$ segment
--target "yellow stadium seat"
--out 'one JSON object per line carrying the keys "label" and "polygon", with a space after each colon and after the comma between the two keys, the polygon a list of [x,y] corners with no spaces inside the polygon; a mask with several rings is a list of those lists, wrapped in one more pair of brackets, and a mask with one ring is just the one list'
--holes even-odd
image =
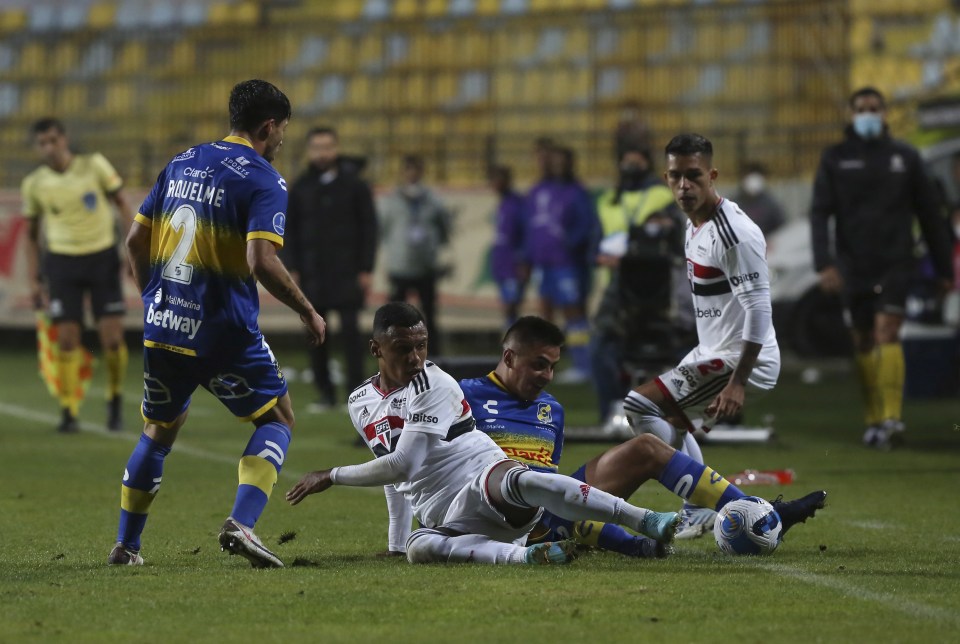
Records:
{"label": "yellow stadium seat", "polygon": [[114,71],[121,74],[128,74],[142,71],[146,65],[146,47],[144,43],[138,41],[130,40],[125,43],[114,67]]}
{"label": "yellow stadium seat", "polygon": [[350,21],[359,19],[362,13],[363,3],[358,0],[325,0],[329,3],[334,5],[334,16],[338,19],[344,21]]}
{"label": "yellow stadium seat", "polygon": [[106,29],[112,27],[114,24],[116,13],[116,2],[99,2],[90,6],[87,18],[88,25],[93,29]]}
{"label": "yellow stadium seat", "polygon": [[360,70],[379,69],[384,65],[384,36],[378,31],[374,31],[366,34],[361,37],[358,44],[356,52],[356,60]]}
{"label": "yellow stadium seat", "polygon": [[68,40],[59,43],[53,50],[47,61],[48,68],[46,72],[59,76],[64,75],[72,69],[80,60],[77,46]]}
{"label": "yellow stadium seat", "polygon": [[520,88],[520,75],[517,71],[507,68],[495,70],[493,81],[493,97],[496,104],[501,107],[510,106],[517,104]]}
{"label": "yellow stadium seat", "polygon": [[41,115],[53,112],[53,94],[51,85],[44,83],[27,87],[21,98],[20,108],[22,113],[33,118],[37,117]]}
{"label": "yellow stadium seat", "polygon": [[451,104],[458,94],[458,80],[459,74],[454,72],[443,72],[435,75],[432,80],[431,102],[430,106],[434,109],[442,109]]}
{"label": "yellow stadium seat", "polygon": [[207,16],[207,21],[210,26],[217,27],[225,26],[231,24],[231,17],[234,5],[228,2],[218,2],[210,5]]}
{"label": "yellow stadium seat", "polygon": [[427,18],[436,18],[446,16],[449,10],[448,0],[424,0],[424,13]]}
{"label": "yellow stadium seat", "polygon": [[63,113],[78,113],[87,110],[87,86],[81,83],[70,83],[61,87],[56,103],[58,109]]}
{"label": "yellow stadium seat", "polygon": [[190,38],[184,38],[176,42],[173,47],[168,64],[169,68],[173,71],[181,71],[193,68],[196,64],[196,53],[194,43]]}
{"label": "yellow stadium seat", "polygon": [[111,83],[107,86],[104,107],[105,111],[111,114],[122,115],[130,115],[134,108],[136,93],[131,83],[127,82],[121,82],[117,83]]}
{"label": "yellow stadium seat", "polygon": [[18,70],[19,74],[30,76],[42,76],[46,67],[47,50],[46,46],[41,42],[31,41],[24,44],[20,51]]}
{"label": "yellow stadium seat", "polygon": [[347,105],[356,108],[368,109],[374,107],[373,101],[371,79],[368,75],[360,73],[351,76],[348,83],[347,96]]}
{"label": "yellow stadium seat", "polygon": [[10,32],[22,30],[27,24],[27,12],[22,9],[12,8],[0,11],[0,32]]}
{"label": "yellow stadium seat", "polygon": [[476,14],[482,16],[498,15],[500,10],[499,4],[499,0],[476,0]]}
{"label": "yellow stadium seat", "polygon": [[393,17],[399,20],[415,18],[420,14],[420,0],[395,0],[393,3]]}
{"label": "yellow stadium seat", "polygon": [[851,53],[855,55],[868,53],[872,48],[874,34],[875,30],[873,18],[868,16],[861,16],[853,19],[849,34],[849,40]]}

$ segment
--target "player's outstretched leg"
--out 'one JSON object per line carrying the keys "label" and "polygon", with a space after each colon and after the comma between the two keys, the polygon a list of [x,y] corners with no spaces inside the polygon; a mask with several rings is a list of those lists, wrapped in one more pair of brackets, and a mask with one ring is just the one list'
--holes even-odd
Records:
{"label": "player's outstretched leg", "polygon": [[643,558],[666,558],[670,553],[670,547],[654,539],[630,533],[618,525],[593,521],[579,521],[573,527],[574,537],[578,543],[620,553],[630,557]]}
{"label": "player's outstretched leg", "polygon": [[108,557],[108,564],[137,565],[144,563],[139,554],[141,544],[141,534],[145,526],[149,509],[159,489],[162,478],[164,460],[171,448],[155,441],[144,433],[135,447],[126,466],[121,488],[121,508],[116,545]]}
{"label": "player's outstretched leg", "polygon": [[525,468],[515,467],[504,473],[500,486],[501,495],[508,504],[522,508],[542,507],[554,514],[572,520],[591,520],[620,524],[663,543],[672,541],[680,515],[674,512],[660,513],[633,506],[623,500],[577,480],[563,475],[535,472]]}
{"label": "player's outstretched leg", "polygon": [[421,528],[412,532],[406,543],[406,550],[408,561],[414,564],[427,563],[451,563],[466,562],[496,564],[554,564],[567,563],[575,557],[575,544],[572,540],[556,542],[547,542],[527,547],[496,541],[484,535],[470,535],[450,536],[438,530]]}
{"label": "player's outstretched leg", "polygon": [[233,554],[238,554],[249,560],[253,567],[283,567],[282,560],[265,547],[252,530],[264,509],[280,472],[291,437],[290,429],[286,424],[279,422],[268,422],[257,427],[247,445],[239,465],[239,483],[235,503],[230,517],[224,522],[219,537],[220,548]]}
{"label": "player's outstretched leg", "polygon": [[793,501],[782,501],[782,495],[770,503],[781,517],[783,535],[793,526],[815,516],[816,510],[825,508],[827,492],[821,490],[813,492]]}
{"label": "player's outstretched leg", "polygon": [[[729,502],[746,496],[742,491],[711,468],[703,464],[683,451],[675,451],[658,479],[662,485],[685,500],[681,513],[681,521],[677,535],[677,539],[690,539],[698,537],[711,530],[718,510]],[[684,440],[695,444],[693,437],[688,434]]]}

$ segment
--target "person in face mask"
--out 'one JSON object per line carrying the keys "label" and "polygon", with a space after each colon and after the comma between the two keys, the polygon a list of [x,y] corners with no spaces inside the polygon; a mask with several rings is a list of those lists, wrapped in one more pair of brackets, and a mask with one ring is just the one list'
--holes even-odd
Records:
{"label": "person in face mask", "polygon": [[437,283],[442,271],[439,255],[450,239],[453,216],[450,210],[423,182],[425,167],[423,156],[408,153],[402,160],[402,180],[396,191],[384,198],[380,212],[379,226],[381,244],[384,251],[384,263],[391,285],[389,297],[390,301],[407,301],[414,293],[418,297],[429,334],[431,354],[442,355],[441,338],[436,326]]}
{"label": "person in face mask", "polygon": [[765,166],[757,162],[751,162],[744,165],[741,175],[740,184],[738,192],[732,196],[732,200],[756,223],[765,237],[769,238],[770,234],[782,226],[785,221],[785,214],[781,205],[768,190],[766,181],[767,173]]}
{"label": "person in face mask", "polygon": [[[665,321],[670,314],[673,284],[682,285],[688,292],[676,301],[689,305],[689,287],[686,283],[685,268],[678,263],[680,276],[672,275],[672,259],[682,257],[679,216],[675,209],[672,193],[654,172],[648,149],[628,147],[621,151],[618,161],[618,179],[615,187],[601,194],[596,203],[602,232],[596,263],[606,269],[604,277],[607,282],[593,322],[594,333],[591,350],[591,370],[598,399],[600,424],[606,423],[615,413],[628,389],[628,379],[623,377],[627,350],[634,344],[628,336],[641,335],[656,321]],[[664,262],[648,255],[651,249],[665,252]],[[629,295],[642,293],[644,299],[642,303]],[[642,338],[644,344],[652,342],[653,337]],[[627,275],[622,275],[621,266],[626,267]],[[643,310],[642,316],[633,315],[638,310]]]}
{"label": "person in face mask", "polygon": [[853,340],[857,370],[865,402],[865,445],[885,449],[903,442],[905,427],[901,417],[905,367],[899,333],[904,317],[908,284],[915,270],[913,220],[917,219],[944,293],[952,282],[950,237],[939,194],[928,176],[918,151],[907,143],[889,136],[884,95],[873,86],[856,90],[849,99],[849,122],[843,141],[825,149],[816,174],[810,215],[815,268],[819,275],[822,290],[842,296]]}

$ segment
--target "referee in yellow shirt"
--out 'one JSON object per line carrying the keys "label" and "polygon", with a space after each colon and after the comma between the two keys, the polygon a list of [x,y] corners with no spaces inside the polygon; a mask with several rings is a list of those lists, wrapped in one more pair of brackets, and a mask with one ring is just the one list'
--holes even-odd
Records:
{"label": "referee in yellow shirt", "polygon": [[72,153],[63,123],[55,118],[44,118],[31,125],[33,144],[43,164],[22,181],[23,214],[29,219],[28,240],[28,270],[34,302],[48,299],[50,316],[57,326],[59,351],[58,374],[62,419],[57,431],[68,433],[78,431],[78,399],[76,395],[82,356],[81,337],[84,298],[88,294],[97,323],[108,374],[107,399],[108,413],[107,428],[116,431],[122,429],[122,383],[128,358],[123,336],[124,301],[122,295],[116,219],[111,202],[121,216],[124,232],[130,228],[132,214],[122,191],[122,179],[106,158],[98,153],[86,155]]}

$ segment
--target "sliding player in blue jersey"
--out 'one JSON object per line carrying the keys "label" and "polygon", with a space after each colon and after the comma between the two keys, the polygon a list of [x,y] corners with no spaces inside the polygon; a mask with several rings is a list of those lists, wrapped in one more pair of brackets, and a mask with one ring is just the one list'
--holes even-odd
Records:
{"label": "sliding player in blue jersey", "polygon": [[287,196],[285,181],[271,164],[291,115],[289,99],[278,89],[266,81],[250,80],[235,85],[229,99],[231,135],[220,141],[198,145],[173,157],[140,208],[126,243],[145,307],[143,433],[127,464],[121,488],[121,507],[117,543],[108,558],[108,564],[141,565],[140,544],[148,510],[160,487],[164,460],[185,420],[192,395],[198,386],[205,388],[241,420],[253,422],[254,430],[239,462],[239,483],[233,508],[219,535],[220,548],[247,558],[254,567],[283,567],[279,558],[263,546],[252,529],[266,505],[286,455],[294,419],[287,386],[275,358],[258,327],[259,302],[256,282],[298,314],[316,344],[324,341],[325,323],[290,277],[276,253],[283,241]]}
{"label": "sliding player in blue jersey", "polygon": [[[564,415],[561,405],[543,389],[552,381],[564,342],[564,335],[554,324],[540,318],[529,316],[521,318],[509,328],[504,337],[501,360],[494,371],[482,378],[462,380],[460,385],[475,417],[478,429],[490,435],[508,456],[538,471],[557,472],[563,445]],[[580,467],[570,476],[626,500],[647,480],[654,479],[676,494],[700,506],[717,509],[745,494],[715,471],[671,447],[652,434],[642,434],[604,452]],[[530,537],[550,541],[573,537],[582,543],[638,557],[664,557],[666,550],[651,540],[631,534],[619,526],[586,521],[573,522],[545,513],[539,526],[532,531]],[[784,524],[784,531],[812,516],[823,504],[826,492],[815,492],[798,500],[786,502],[777,499],[773,504]]]}

